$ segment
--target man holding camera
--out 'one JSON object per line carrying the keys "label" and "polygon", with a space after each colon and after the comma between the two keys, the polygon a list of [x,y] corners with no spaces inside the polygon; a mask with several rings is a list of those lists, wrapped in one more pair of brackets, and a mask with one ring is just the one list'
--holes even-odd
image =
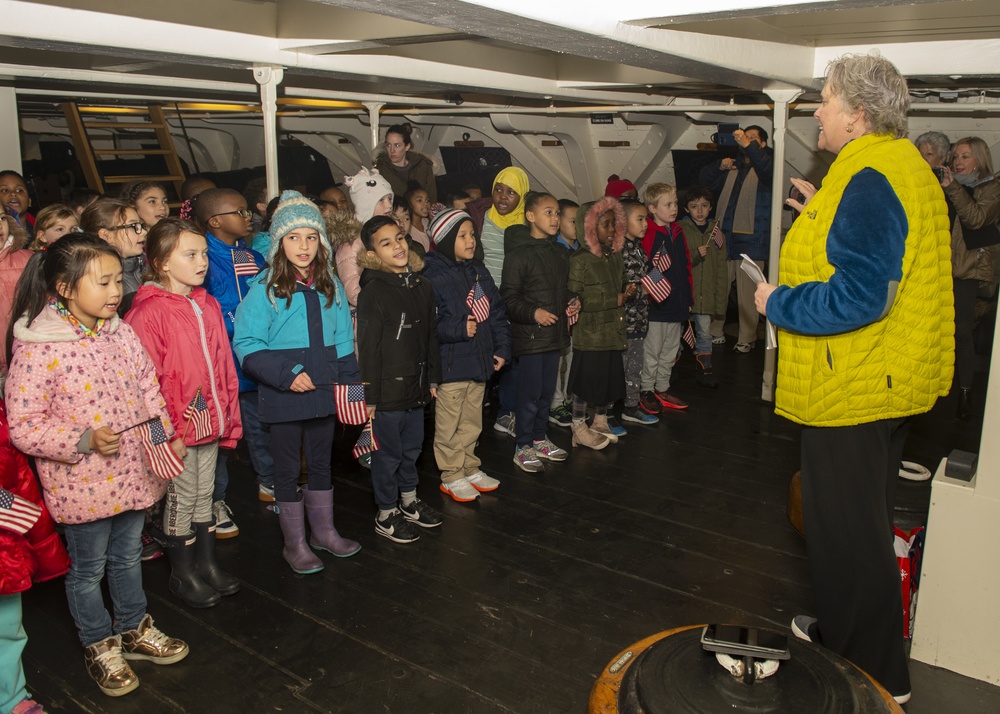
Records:
{"label": "man holding camera", "polygon": [[[737,128],[732,135],[738,147],[737,158],[723,158],[704,167],[699,178],[701,185],[719,194],[716,211],[722,217],[721,228],[726,237],[730,284],[735,278],[739,311],[739,332],[735,352],[749,353],[755,345],[759,317],[754,304],[755,283],[739,267],[742,253],[747,254],[764,272],[769,250],[773,163],[773,151],[767,147],[767,131],[755,125],[742,130]],[[724,343],[722,332],[725,316],[721,319],[713,319],[712,332],[716,343]]]}

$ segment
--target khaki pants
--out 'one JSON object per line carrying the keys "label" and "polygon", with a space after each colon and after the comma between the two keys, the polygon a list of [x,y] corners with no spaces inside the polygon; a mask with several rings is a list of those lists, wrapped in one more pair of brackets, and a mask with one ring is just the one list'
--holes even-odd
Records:
{"label": "khaki pants", "polygon": [[436,462],[442,473],[442,482],[449,483],[478,471],[482,461],[475,455],[474,450],[482,430],[482,412],[485,384],[481,382],[464,381],[443,384],[438,387],[435,408],[435,433],[433,446]]}
{"label": "khaki pants", "polygon": [[[728,260],[730,285],[735,278],[739,319],[738,343],[753,344],[757,339],[757,332],[760,315],[755,306],[754,297],[756,289],[756,284],[740,267],[742,260]],[[754,261],[761,270],[766,276],[766,261]]]}

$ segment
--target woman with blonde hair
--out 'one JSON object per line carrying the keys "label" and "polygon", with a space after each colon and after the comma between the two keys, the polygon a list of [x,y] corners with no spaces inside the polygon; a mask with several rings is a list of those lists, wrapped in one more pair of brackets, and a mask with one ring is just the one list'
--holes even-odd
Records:
{"label": "woman with blonde hair", "polygon": [[947,207],[930,167],[906,136],[909,96],[906,81],[892,64],[876,54],[844,56],[831,62],[816,117],[820,128],[818,146],[837,155],[819,190],[807,182],[791,180],[807,198],[789,203],[801,211],[782,244],[778,286],[760,283],[755,294],[756,306],[780,329],[776,412],[803,425],[801,452],[803,514],[817,617],[796,616],[791,624],[795,636],[822,644],[867,672],[901,704],[910,698],[899,573],[893,545],[894,492],[910,416],[930,410],[938,397],[948,394],[953,370],[953,311]]}
{"label": "woman with blonde hair", "polygon": [[989,148],[980,137],[966,137],[955,142],[951,168],[944,166],[941,184],[948,202],[951,225],[955,312],[956,372],[959,400],[957,415],[961,420],[973,417],[972,392],[975,363],[974,330],[977,293],[980,283],[993,283],[994,275],[990,247],[1000,243],[1000,234],[997,224],[1000,219],[1000,182],[994,177]]}

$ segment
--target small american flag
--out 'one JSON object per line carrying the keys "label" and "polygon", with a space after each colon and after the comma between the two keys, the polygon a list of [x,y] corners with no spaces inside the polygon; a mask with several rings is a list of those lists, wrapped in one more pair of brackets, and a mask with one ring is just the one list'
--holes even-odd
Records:
{"label": "small american flag", "polygon": [[657,303],[661,302],[668,298],[672,290],[671,284],[657,268],[653,267],[648,274],[643,277],[640,282],[643,287],[646,291],[653,299]]}
{"label": "small american flag", "polygon": [[0,527],[4,528],[23,535],[34,525],[42,513],[42,509],[29,501],[13,494],[5,489],[0,488]]}
{"label": "small american flag", "polygon": [[575,325],[579,318],[579,310],[571,315],[570,312],[570,308],[571,307],[567,306],[566,310],[568,326],[570,328]]}
{"label": "small american flag", "polygon": [[490,312],[490,303],[477,278],[466,299],[466,304],[475,318],[477,323],[485,322],[489,318]]}
{"label": "small american flag", "polygon": [[683,341],[692,349],[694,349],[696,342],[695,332],[693,328],[692,323],[688,321],[684,332],[682,336]]}
{"label": "small american flag", "polygon": [[352,451],[352,455],[356,460],[363,455],[378,450],[378,443],[373,433],[372,420],[369,419]]}
{"label": "small american flag", "polygon": [[184,463],[170,447],[164,426],[160,418],[155,417],[135,427],[151,469],[156,475],[165,480],[171,480],[183,472],[184,468]]}
{"label": "small american flag", "polygon": [[210,436],[212,432],[210,413],[200,387],[199,387],[195,396],[184,412],[183,418],[194,425],[196,440],[201,440]]}
{"label": "small american flag", "polygon": [[363,424],[368,419],[365,396],[365,390],[363,384],[334,384],[333,388],[337,417],[341,423],[354,425]]}
{"label": "small american flag", "polygon": [[658,269],[661,273],[665,273],[671,266],[671,260],[666,246],[661,246],[661,248],[652,259],[652,263],[656,269]]}
{"label": "small american flag", "polygon": [[242,249],[234,249],[232,253],[234,272],[236,276],[255,276],[260,271],[252,255],[249,251]]}
{"label": "small american flag", "polygon": [[712,232],[711,237],[717,248],[722,249],[724,246],[724,236],[718,223],[716,223],[713,231]]}

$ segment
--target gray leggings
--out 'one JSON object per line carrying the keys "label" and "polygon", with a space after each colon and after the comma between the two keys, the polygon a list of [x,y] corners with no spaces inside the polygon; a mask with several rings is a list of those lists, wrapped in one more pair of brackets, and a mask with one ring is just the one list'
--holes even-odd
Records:
{"label": "gray leggings", "polygon": [[187,447],[187,454],[184,460],[184,471],[168,483],[163,515],[163,529],[167,536],[187,536],[193,532],[192,523],[211,523],[213,518],[212,507],[218,447],[218,440],[209,444]]}

